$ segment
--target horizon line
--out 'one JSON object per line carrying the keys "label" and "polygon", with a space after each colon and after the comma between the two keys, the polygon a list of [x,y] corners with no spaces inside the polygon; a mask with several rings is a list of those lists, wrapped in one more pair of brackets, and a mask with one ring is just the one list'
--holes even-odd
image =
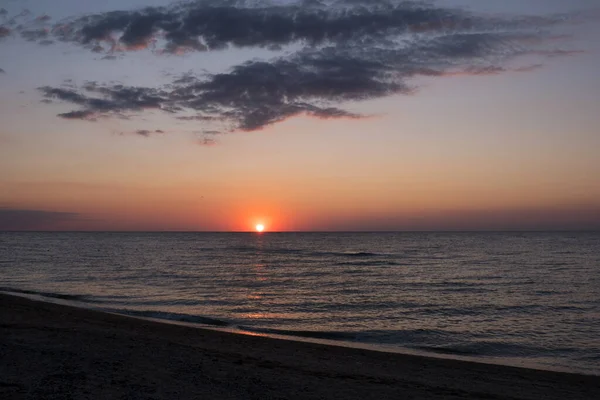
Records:
{"label": "horizon line", "polygon": [[258,232],[254,230],[227,231],[191,230],[0,230],[0,233],[192,233],[215,234],[240,233],[247,233],[261,235],[278,233],[537,233],[554,232],[558,233],[562,232],[566,233],[573,232],[596,232],[600,233],[600,228],[582,228],[578,229],[451,229],[429,230],[319,230],[275,231],[268,231]]}

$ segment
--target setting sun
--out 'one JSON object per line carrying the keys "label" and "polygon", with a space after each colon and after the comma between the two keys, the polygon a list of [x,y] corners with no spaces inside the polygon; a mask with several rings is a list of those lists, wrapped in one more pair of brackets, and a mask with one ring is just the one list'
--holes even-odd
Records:
{"label": "setting sun", "polygon": [[263,232],[265,228],[266,227],[262,224],[257,224],[255,227],[256,231],[259,232]]}

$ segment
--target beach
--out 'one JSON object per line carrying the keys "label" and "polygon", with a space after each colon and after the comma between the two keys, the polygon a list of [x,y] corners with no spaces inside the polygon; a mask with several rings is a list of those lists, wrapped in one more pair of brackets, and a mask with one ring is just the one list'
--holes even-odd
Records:
{"label": "beach", "polygon": [[600,399],[600,381],[599,377],[390,353],[283,340],[167,324],[0,294],[0,398],[8,399],[348,399]]}

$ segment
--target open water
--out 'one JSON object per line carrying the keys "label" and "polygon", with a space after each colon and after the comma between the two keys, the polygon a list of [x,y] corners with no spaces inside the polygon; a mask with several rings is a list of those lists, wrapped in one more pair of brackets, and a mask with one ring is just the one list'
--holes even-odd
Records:
{"label": "open water", "polygon": [[370,346],[385,351],[415,351],[433,355],[600,375],[600,233],[589,232],[549,233],[118,233],[0,233],[0,290],[73,302],[81,306],[127,314],[270,335],[285,335],[300,340],[323,339],[346,345]]}

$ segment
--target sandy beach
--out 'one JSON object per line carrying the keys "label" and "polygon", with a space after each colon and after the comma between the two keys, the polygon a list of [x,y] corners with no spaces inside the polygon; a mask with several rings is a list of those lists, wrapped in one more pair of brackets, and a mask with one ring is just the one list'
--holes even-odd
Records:
{"label": "sandy beach", "polygon": [[0,294],[0,398],[7,399],[451,399],[600,399],[600,379],[596,377],[407,355],[393,354],[235,334],[153,322]]}

